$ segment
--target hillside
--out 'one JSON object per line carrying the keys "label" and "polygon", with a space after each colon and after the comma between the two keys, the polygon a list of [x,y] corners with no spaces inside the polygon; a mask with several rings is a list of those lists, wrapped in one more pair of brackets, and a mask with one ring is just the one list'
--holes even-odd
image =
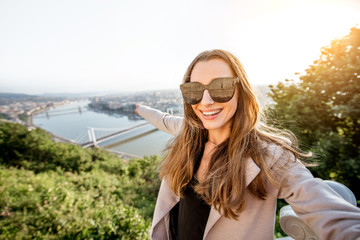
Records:
{"label": "hillside", "polygon": [[149,239],[149,230],[159,184],[156,169],[159,158],[156,156],[130,160],[126,163],[115,155],[100,149],[84,149],[76,145],[52,142],[50,135],[40,129],[29,131],[22,125],[9,123],[0,123],[0,239],[145,239]]}

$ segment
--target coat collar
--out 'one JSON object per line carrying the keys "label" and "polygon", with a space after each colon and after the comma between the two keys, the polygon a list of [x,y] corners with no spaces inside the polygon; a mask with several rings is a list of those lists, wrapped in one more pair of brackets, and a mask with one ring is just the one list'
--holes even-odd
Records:
{"label": "coat collar", "polygon": [[[156,229],[157,224],[161,221],[180,200],[180,197],[173,193],[170,187],[167,183],[167,181],[163,179],[160,188],[155,209],[153,218],[152,227],[152,231],[153,233]],[[246,187],[251,183],[260,172],[260,168],[256,164],[251,157],[246,160],[245,171],[246,176],[245,177],[246,183]],[[207,224],[204,233],[204,239],[205,239],[210,230],[219,219],[223,215],[212,207],[211,208]]]}
{"label": "coat collar", "polygon": [[165,179],[163,179],[161,183],[157,200],[154,212],[154,214],[152,222],[152,229],[154,229],[159,222],[163,219],[166,214],[169,213],[172,208],[180,201],[180,197],[178,196],[173,192]]}

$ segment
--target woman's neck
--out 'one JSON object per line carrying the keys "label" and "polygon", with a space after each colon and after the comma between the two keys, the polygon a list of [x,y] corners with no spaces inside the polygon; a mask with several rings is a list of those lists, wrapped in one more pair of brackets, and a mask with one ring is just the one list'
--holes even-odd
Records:
{"label": "woman's neck", "polygon": [[221,144],[223,142],[228,138],[229,138],[230,134],[230,128],[225,128],[227,129],[218,129],[208,130],[208,139],[212,144],[217,145]]}

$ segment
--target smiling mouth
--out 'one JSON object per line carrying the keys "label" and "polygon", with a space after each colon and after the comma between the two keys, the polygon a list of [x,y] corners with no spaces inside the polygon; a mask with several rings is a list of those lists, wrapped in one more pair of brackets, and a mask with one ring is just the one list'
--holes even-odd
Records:
{"label": "smiling mouth", "polygon": [[220,110],[216,110],[212,111],[207,111],[209,112],[202,111],[202,114],[205,116],[212,116],[216,115],[222,111]]}

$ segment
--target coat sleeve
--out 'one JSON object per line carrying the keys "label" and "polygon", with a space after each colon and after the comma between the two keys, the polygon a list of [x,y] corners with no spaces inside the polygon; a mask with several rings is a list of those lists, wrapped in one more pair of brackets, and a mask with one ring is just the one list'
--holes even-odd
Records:
{"label": "coat sleeve", "polygon": [[146,106],[139,106],[137,109],[139,115],[142,117],[157,128],[174,136],[177,135],[178,131],[182,128],[181,127],[183,121],[183,117],[177,117]]}
{"label": "coat sleeve", "polygon": [[308,169],[299,161],[292,160],[286,163],[287,173],[285,178],[288,184],[280,189],[279,194],[279,198],[285,199],[291,206],[295,212],[317,235],[321,239],[331,240],[332,239],[339,240],[348,239],[346,240],[360,239],[360,209],[344,200],[339,194],[320,179],[314,178]]}

